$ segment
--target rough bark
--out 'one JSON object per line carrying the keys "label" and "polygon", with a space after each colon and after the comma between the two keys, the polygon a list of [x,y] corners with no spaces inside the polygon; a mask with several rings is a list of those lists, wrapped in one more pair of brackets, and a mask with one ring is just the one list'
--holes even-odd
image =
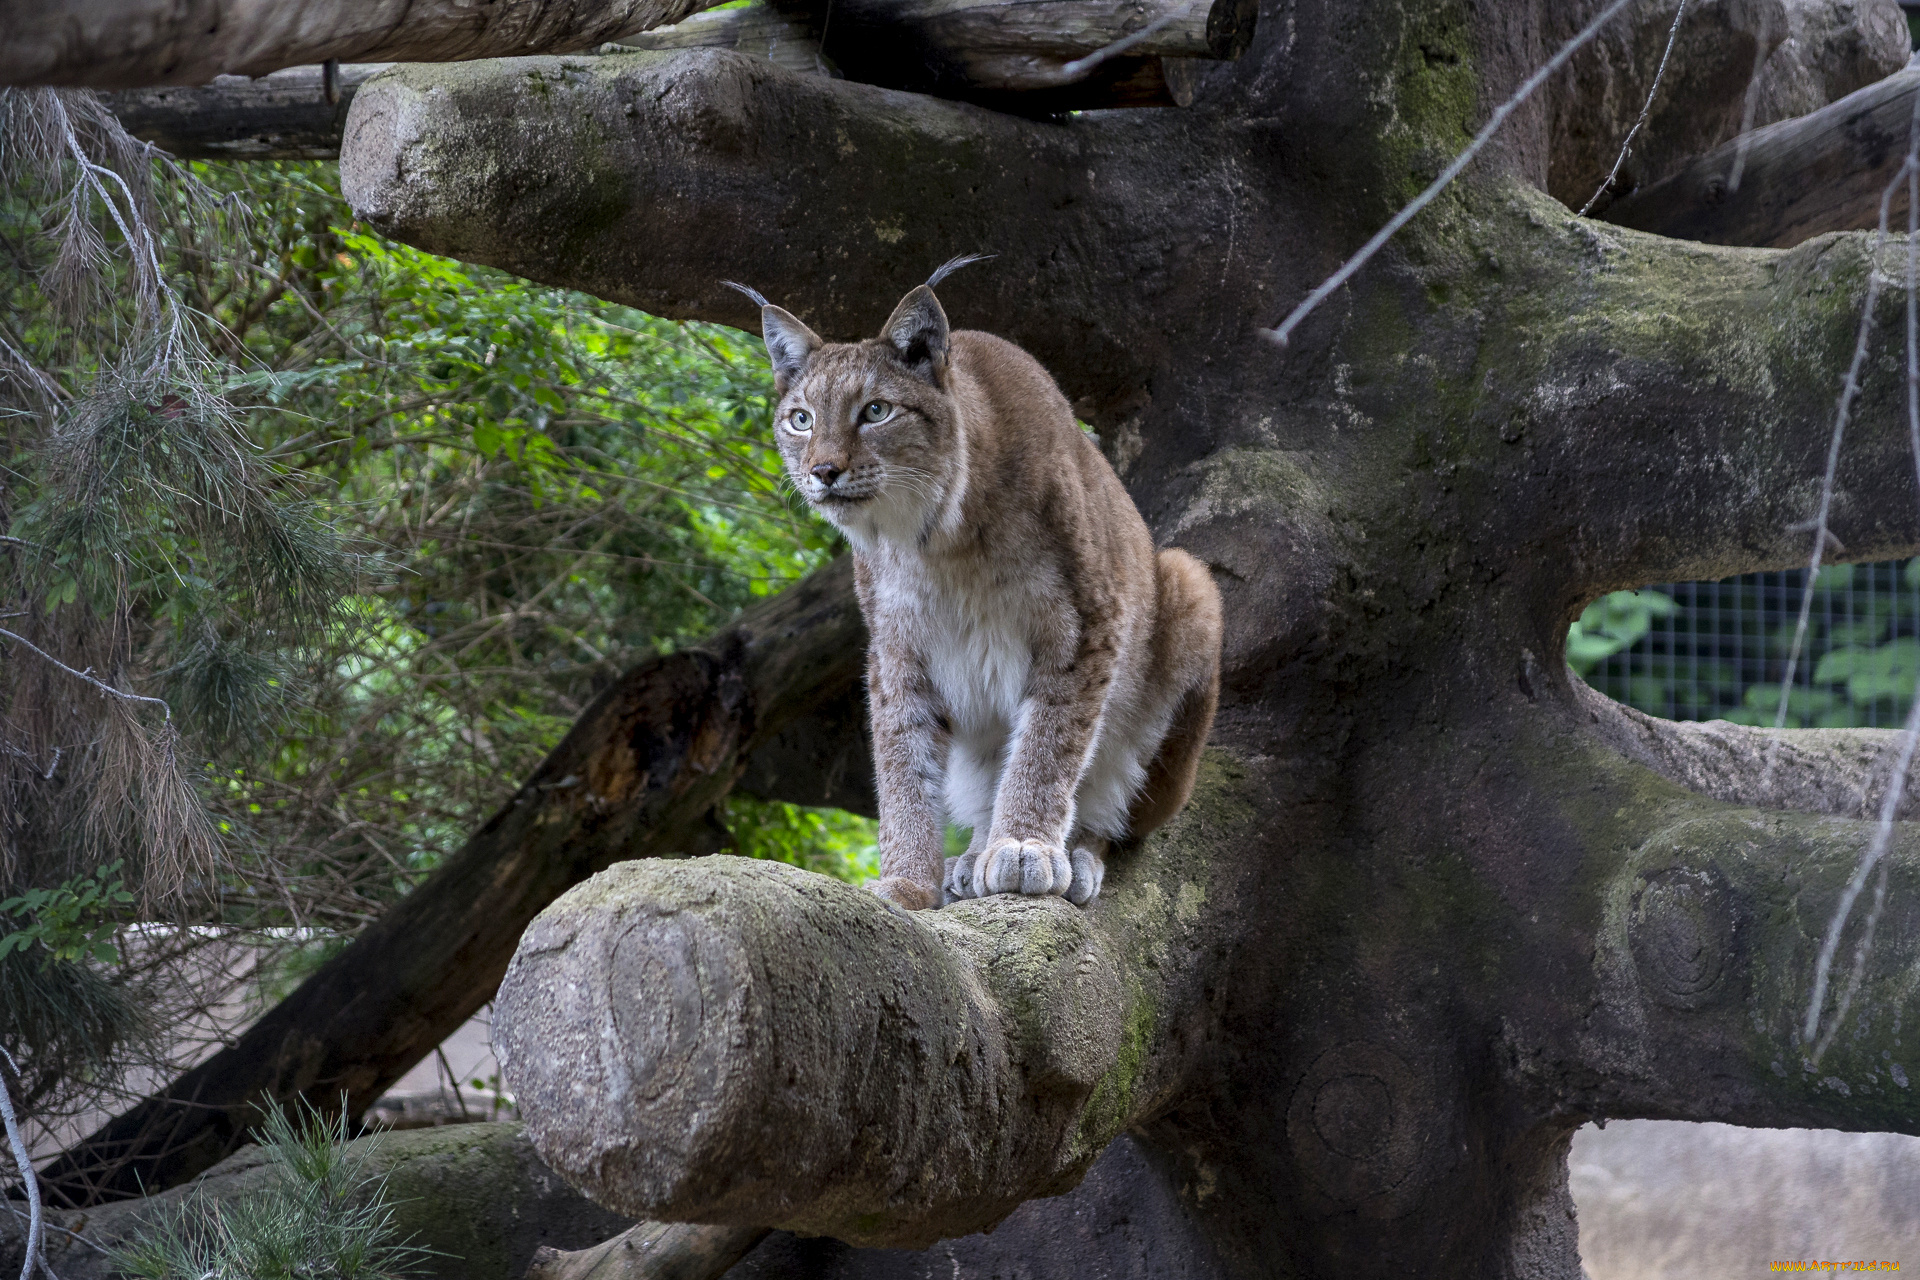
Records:
{"label": "rough bark", "polygon": [[617,1236],[587,1249],[568,1251],[551,1248],[539,1250],[524,1280],[718,1280],[767,1235],[766,1228],[720,1227],[642,1222]]}
{"label": "rough bark", "polygon": [[337,157],[340,137],[353,96],[363,83],[387,64],[353,64],[338,68],[336,101],[327,101],[321,66],[296,67],[256,79],[225,75],[202,87],[121,90],[103,93],[102,100],[131,135],[155,144],[177,157],[193,159],[329,159]]}
{"label": "rough bark", "polygon": [[[1597,721],[1559,660],[1569,620],[1606,589],[1798,564],[1867,277],[1863,236],[1826,237],[1785,252],[1699,246],[1578,219],[1542,193],[1552,153],[1546,104],[1518,111],[1502,144],[1278,351],[1257,336],[1428,179],[1579,15],[1536,0],[1274,0],[1246,57],[1202,70],[1191,111],[1092,113],[1048,123],[778,69],[720,51],[395,71],[365,86],[351,116],[342,179],[362,215],[401,239],[665,312],[752,325],[752,309],[713,281],[744,278],[833,337],[872,332],[902,289],[960,249],[1004,255],[942,286],[954,323],[1001,332],[1039,354],[1083,408],[1157,534],[1212,564],[1227,602],[1222,704],[1200,797],[1179,821],[1115,864],[1096,908],[994,900],[912,918],[795,873],[720,861],[618,869],[536,924],[513,972],[528,992],[509,1021],[510,1065],[547,1155],[614,1202],[685,1216],[904,1243],[974,1228],[1070,1183],[1120,1128],[1141,1133],[1229,1275],[1578,1275],[1564,1164],[1569,1133],[1586,1118],[1641,1116],[1920,1131],[1900,1027],[1920,1011],[1910,977],[1920,946],[1920,835],[1903,823],[1890,856],[1891,897],[1844,1033],[1816,1069],[1797,1037],[1820,935],[1873,825],[1832,811],[1860,775],[1858,758],[1797,751],[1792,794],[1758,795],[1709,738],[1669,759]],[[1906,448],[1896,341],[1874,348],[1841,463],[1833,529],[1853,560],[1920,549],[1920,502]],[[1897,325],[1906,299],[1889,283],[1876,323]]]}
{"label": "rough bark", "polygon": [[[888,27],[871,12],[841,12],[836,50],[870,66],[870,78],[902,88],[902,45],[935,50],[945,80],[920,85],[963,98],[1015,102],[1028,113],[1102,107],[1187,105],[1193,77],[1186,58],[1237,57],[1252,37],[1253,6],[1226,0],[1187,1],[1168,10],[1180,20],[1155,30],[1154,17],[1117,4],[1064,0],[1019,7],[1017,24],[1003,15],[1016,11],[968,4],[964,0],[930,1],[902,8]],[[104,101],[131,133],[180,157],[224,159],[328,159],[336,157],[351,100],[360,85],[388,64],[341,66],[335,102],[326,100],[319,66],[292,67],[257,79],[224,75],[203,86],[131,89],[108,92]],[[755,3],[742,8],[699,12],[678,23],[621,37],[624,47],[645,51],[722,48],[765,59],[793,73],[829,73],[819,42],[825,6],[780,11]],[[1078,78],[1066,75],[1065,64],[1126,36],[1129,25],[1154,33],[1108,67]]]}
{"label": "rough bark", "polygon": [[[1920,67],[1894,74],[1816,112],[1758,130],[1746,140],[1741,183],[1734,191],[1729,182],[1743,144],[1736,139],[1695,157],[1671,175],[1613,204],[1606,212],[1607,220],[1655,233],[1711,243],[1790,247],[1820,233],[1876,227],[1881,193],[1904,161],[1915,93],[1920,93]],[[1901,193],[1894,206],[1903,216],[1906,202]]]}
{"label": "rough bark", "polygon": [[[841,562],[757,608],[703,646],[642,664],[603,694],[515,796],[453,857],[228,1047],[174,1082],[158,1096],[117,1117],[41,1172],[53,1201],[80,1204],[171,1186],[219,1161],[240,1144],[266,1098],[347,1107],[356,1116],[492,997],[522,929],[562,891],[618,859],[702,853],[725,840],[708,815],[761,743],[805,739],[808,716],[823,708],[834,726],[841,724],[838,705],[860,678],[865,643],[846,565]],[[816,781],[789,764],[761,785],[777,797],[784,783],[809,796]]]}
{"label": "rough bark", "polygon": [[109,88],[204,84],[223,74],[262,76],[284,68],[327,62],[440,61],[584,50],[629,33],[676,21],[719,0],[504,0],[480,6],[456,0],[295,0],[5,0],[0,5],[0,26],[8,35],[0,45],[0,85],[57,85]]}

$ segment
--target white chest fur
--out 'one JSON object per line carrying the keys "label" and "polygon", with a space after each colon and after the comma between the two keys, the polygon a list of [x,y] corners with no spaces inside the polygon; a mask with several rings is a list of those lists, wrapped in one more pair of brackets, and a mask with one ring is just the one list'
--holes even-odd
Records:
{"label": "white chest fur", "polygon": [[911,552],[894,550],[875,568],[876,606],[893,620],[899,636],[923,663],[944,705],[955,738],[995,750],[1018,726],[1032,662],[1035,636],[1059,605],[1045,603],[1026,581],[996,582],[987,566],[926,559]]}

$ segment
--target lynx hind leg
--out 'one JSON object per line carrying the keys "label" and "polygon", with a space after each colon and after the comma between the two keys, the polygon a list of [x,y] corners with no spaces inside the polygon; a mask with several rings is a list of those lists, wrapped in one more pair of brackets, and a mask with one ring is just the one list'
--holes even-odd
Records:
{"label": "lynx hind leg", "polygon": [[976,884],[976,869],[979,864],[979,856],[984,847],[987,827],[983,824],[975,827],[968,848],[963,854],[947,859],[942,884],[942,906],[968,898],[985,896],[985,890]]}
{"label": "lynx hind leg", "polygon": [[943,905],[943,894],[906,877],[890,876],[871,883],[871,890],[878,896],[907,910],[925,910]]}
{"label": "lynx hind leg", "polygon": [[1149,686],[1173,690],[1176,706],[1167,732],[1146,771],[1146,777],[1128,812],[1128,840],[1135,843],[1170,820],[1189,799],[1218,704],[1222,614],[1219,592],[1203,563],[1178,548],[1159,551],[1157,565],[1158,600]]}

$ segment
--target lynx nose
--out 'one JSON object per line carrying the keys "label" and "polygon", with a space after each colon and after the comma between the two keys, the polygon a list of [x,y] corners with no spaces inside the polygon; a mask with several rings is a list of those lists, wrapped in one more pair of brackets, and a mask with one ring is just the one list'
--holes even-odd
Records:
{"label": "lynx nose", "polygon": [[811,467],[811,474],[825,486],[830,487],[839,476],[844,473],[844,468],[828,463],[823,463]]}

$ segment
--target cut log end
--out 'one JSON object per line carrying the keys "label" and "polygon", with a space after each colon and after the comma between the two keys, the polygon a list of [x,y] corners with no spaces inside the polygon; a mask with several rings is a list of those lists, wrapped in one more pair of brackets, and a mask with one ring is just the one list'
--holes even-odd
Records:
{"label": "cut log end", "polygon": [[914,1247],[992,1227],[1028,1197],[1069,1187],[1128,1117],[1117,1113],[1083,1125],[1083,1110],[1120,1063],[1128,1008],[1118,966],[1087,914],[1055,898],[998,897],[934,912],[902,912],[861,889],[782,865],[719,856],[680,863],[621,863],[561,898],[530,927],[498,995],[494,1040],[536,1146],[551,1166],[601,1204],[641,1218],[772,1226],[869,1245]]}

